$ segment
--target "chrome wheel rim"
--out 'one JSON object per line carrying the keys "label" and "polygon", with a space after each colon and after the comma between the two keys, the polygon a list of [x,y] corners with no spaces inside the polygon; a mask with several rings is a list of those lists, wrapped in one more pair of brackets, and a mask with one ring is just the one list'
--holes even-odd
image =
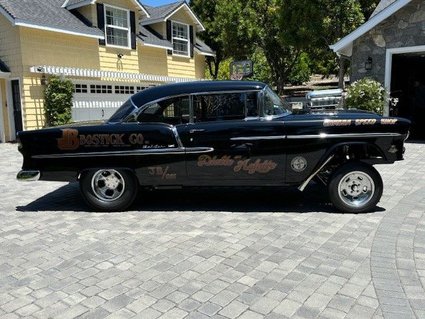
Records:
{"label": "chrome wheel rim", "polygon": [[358,208],[363,206],[370,202],[375,192],[375,185],[372,178],[364,172],[359,171],[355,171],[347,174],[340,180],[338,188],[338,193],[341,200],[347,205],[351,207]]}
{"label": "chrome wheel rim", "polygon": [[125,188],[125,182],[123,176],[116,170],[109,169],[107,170],[100,170],[96,172],[93,176],[91,183],[92,190],[96,197],[101,200],[107,202],[112,202],[120,198],[124,194]]}

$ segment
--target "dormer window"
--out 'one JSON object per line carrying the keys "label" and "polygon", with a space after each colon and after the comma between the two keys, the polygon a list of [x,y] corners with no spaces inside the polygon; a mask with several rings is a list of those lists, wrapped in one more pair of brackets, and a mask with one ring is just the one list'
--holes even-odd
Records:
{"label": "dormer window", "polygon": [[105,5],[105,23],[106,45],[110,46],[130,48],[131,31],[130,28],[130,14],[129,10],[127,10],[107,5]]}
{"label": "dormer window", "polygon": [[172,25],[172,37],[173,51],[173,55],[175,55],[189,57],[190,52],[189,51],[190,44],[189,35],[190,34],[189,29],[189,25],[181,23],[175,22],[173,20]]}

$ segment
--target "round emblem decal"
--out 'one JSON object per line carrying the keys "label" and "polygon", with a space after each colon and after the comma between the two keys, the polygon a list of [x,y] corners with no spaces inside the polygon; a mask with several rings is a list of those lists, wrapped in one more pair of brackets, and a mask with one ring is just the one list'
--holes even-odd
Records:
{"label": "round emblem decal", "polygon": [[303,172],[307,167],[307,161],[304,157],[298,156],[291,161],[291,165],[292,169],[296,172]]}

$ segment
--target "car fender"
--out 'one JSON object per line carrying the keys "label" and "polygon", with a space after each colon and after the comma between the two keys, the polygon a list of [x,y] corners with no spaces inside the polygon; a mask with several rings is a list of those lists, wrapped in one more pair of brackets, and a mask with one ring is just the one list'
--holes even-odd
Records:
{"label": "car fender", "polygon": [[[334,145],[328,149],[324,156],[320,160],[316,166],[313,171],[309,176],[298,188],[300,191],[304,191],[307,186],[315,176],[319,173],[329,164],[338,160],[338,155],[342,155],[349,156],[344,160],[350,160],[349,155],[350,147],[354,146],[358,149],[363,148],[367,150],[370,149],[374,151],[381,156],[383,160],[387,160],[385,154],[380,147],[373,143],[364,141],[360,142],[351,141],[349,142],[342,142]],[[357,158],[361,161],[368,158]]]}

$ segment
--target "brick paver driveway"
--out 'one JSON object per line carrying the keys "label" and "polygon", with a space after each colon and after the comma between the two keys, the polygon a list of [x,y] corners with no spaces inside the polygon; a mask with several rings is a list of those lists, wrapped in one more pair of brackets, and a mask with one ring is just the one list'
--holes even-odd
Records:
{"label": "brick paver driveway", "polygon": [[100,214],[87,212],[75,184],[51,183],[43,182],[22,184],[14,180],[22,162],[15,145],[0,145],[0,318],[173,318],[238,318],[245,319],[268,318],[425,318],[425,144],[407,144],[406,161],[380,168],[386,186],[379,211],[368,214],[338,214],[326,203],[320,190],[310,187],[304,195],[293,190],[250,190],[174,191],[149,193],[133,207],[134,211],[116,214]]}

